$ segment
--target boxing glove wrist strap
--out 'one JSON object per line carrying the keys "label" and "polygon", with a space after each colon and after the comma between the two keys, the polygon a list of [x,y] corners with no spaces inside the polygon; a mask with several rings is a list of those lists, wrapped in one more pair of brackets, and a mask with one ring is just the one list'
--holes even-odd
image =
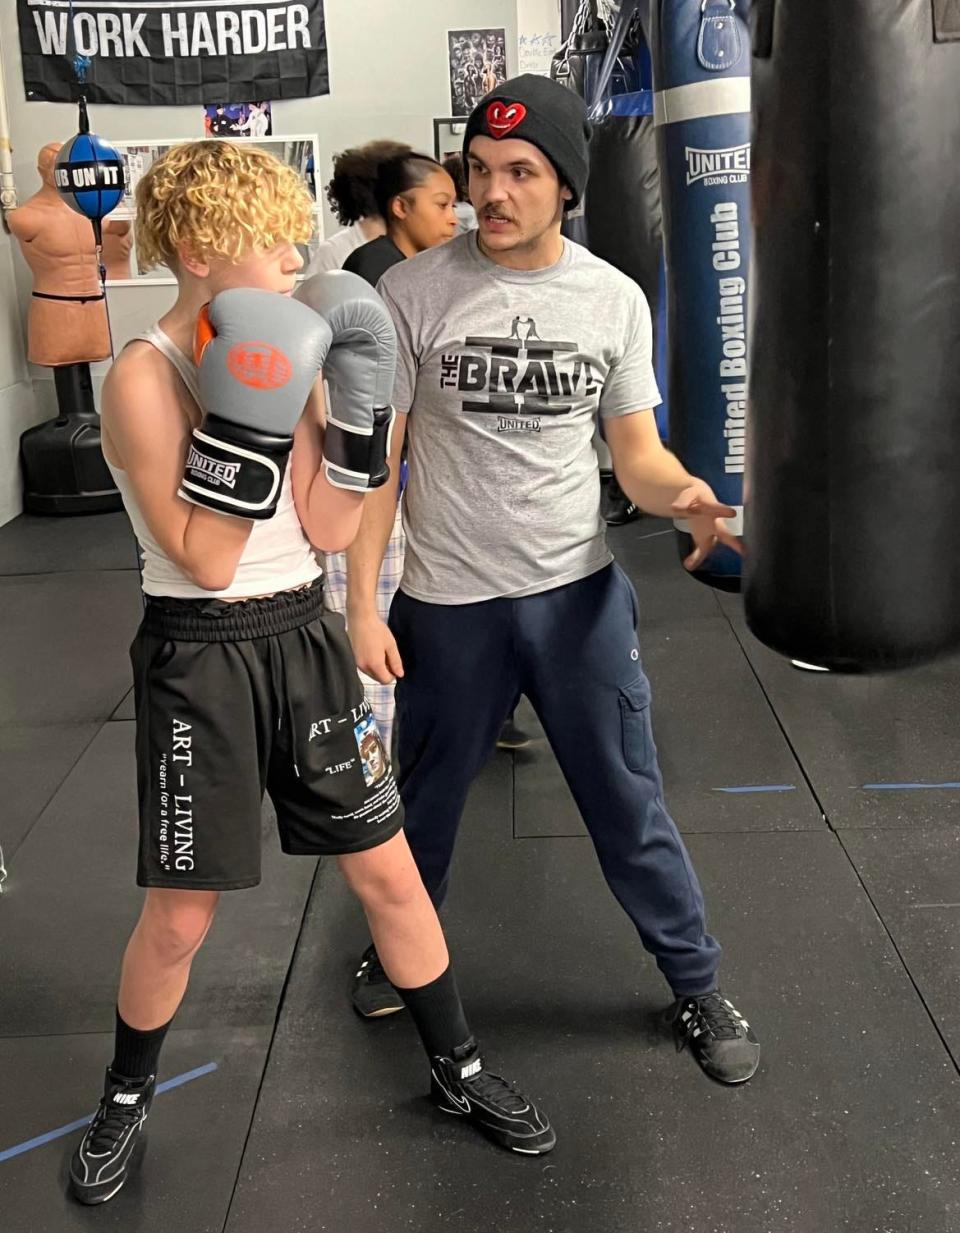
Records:
{"label": "boxing glove wrist strap", "polygon": [[179,494],[184,500],[234,516],[261,520],[272,517],[276,508],[288,458],[293,442],[292,436],[272,433],[235,424],[215,415],[207,415],[199,428],[193,431]]}
{"label": "boxing glove wrist strap", "polygon": [[372,430],[367,432],[328,417],[325,430],[323,465],[329,482],[337,487],[363,491],[379,487],[386,482],[390,474],[388,463],[395,414],[392,407],[374,410]]}

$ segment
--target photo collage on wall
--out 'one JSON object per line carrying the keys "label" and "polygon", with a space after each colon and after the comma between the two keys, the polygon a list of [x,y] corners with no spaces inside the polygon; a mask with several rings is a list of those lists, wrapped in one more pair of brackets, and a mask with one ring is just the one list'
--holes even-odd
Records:
{"label": "photo collage on wall", "polygon": [[[179,138],[166,141],[156,140],[140,142],[114,141],[124,165],[124,194],[118,207],[109,217],[115,222],[132,221],[135,216],[135,199],[137,184],[153,163],[168,150],[190,138]],[[312,196],[316,200],[315,171],[317,156],[317,139],[314,135],[274,136],[270,134],[262,138],[243,132],[236,135],[230,134],[230,139],[240,144],[253,145],[269,152],[291,167],[306,184]],[[135,242],[131,250],[128,242],[125,258],[127,269],[108,270],[108,282],[147,279],[156,282],[174,282],[172,271],[163,266],[146,271],[137,258]],[[302,246],[304,259],[307,263],[322,239],[322,215],[318,204],[315,210],[315,228],[313,236]],[[205,112],[227,113],[228,107],[204,108]],[[216,137],[217,133],[207,130],[205,136]],[[248,119],[250,105],[243,104]],[[269,121],[269,103],[266,114]]]}
{"label": "photo collage on wall", "polygon": [[448,57],[450,82],[451,116],[467,116],[483,96],[507,80],[505,28],[482,29],[448,31]]}

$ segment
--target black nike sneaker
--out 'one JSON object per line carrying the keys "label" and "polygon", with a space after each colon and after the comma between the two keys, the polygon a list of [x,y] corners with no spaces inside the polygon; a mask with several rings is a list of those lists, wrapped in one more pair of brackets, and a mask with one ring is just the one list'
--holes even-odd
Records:
{"label": "black nike sneaker", "polygon": [[557,1138],[545,1114],[540,1111],[509,1082],[485,1069],[483,1059],[476,1041],[472,1040],[455,1050],[453,1058],[434,1058],[431,1073],[431,1098],[441,1111],[466,1118],[497,1145],[522,1154],[539,1155],[552,1151]]}
{"label": "black nike sneaker", "polygon": [[384,971],[374,946],[372,944],[362,955],[358,969],[355,974],[351,997],[354,1008],[363,1018],[374,1018],[386,1016],[403,1010],[406,1006]]}
{"label": "black nike sneaker", "polygon": [[678,1052],[689,1046],[704,1072],[722,1083],[734,1085],[746,1082],[755,1074],[759,1064],[760,1046],[748,1022],[733,1005],[718,990],[703,996],[679,998],[665,1014],[675,1033]]}
{"label": "black nike sneaker", "polygon": [[103,1203],[112,1198],[122,1187],[130,1174],[132,1159],[152,1102],[156,1080],[154,1076],[138,1080],[127,1079],[107,1068],[105,1090],[97,1111],[73,1156],[70,1165],[70,1187],[73,1195],[81,1204],[92,1205]]}

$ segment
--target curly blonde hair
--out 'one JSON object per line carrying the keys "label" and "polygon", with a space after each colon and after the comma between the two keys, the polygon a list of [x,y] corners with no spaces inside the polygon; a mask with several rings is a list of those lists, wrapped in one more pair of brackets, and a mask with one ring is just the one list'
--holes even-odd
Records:
{"label": "curly blonde hair", "polygon": [[314,202],[307,188],[292,168],[262,149],[223,140],[200,140],[172,147],[155,161],[136,187],[137,214],[135,228],[138,259],[144,270],[163,263],[174,268],[180,247],[184,247],[199,260],[214,258],[237,261],[251,249],[264,252],[283,242],[300,243],[308,241],[314,227]]}

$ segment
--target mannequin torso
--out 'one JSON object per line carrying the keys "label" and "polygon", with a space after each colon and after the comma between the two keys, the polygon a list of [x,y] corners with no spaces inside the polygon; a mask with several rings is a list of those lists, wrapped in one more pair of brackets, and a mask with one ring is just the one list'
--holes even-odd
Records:
{"label": "mannequin torso", "polygon": [[59,145],[51,143],[40,152],[38,166],[43,182],[41,189],[8,216],[9,226],[31,271],[34,284],[28,321],[29,360],[40,365],[55,366],[106,359],[110,353],[106,311],[99,280],[92,223],[70,208],[61,198],[53,182],[53,170]]}

